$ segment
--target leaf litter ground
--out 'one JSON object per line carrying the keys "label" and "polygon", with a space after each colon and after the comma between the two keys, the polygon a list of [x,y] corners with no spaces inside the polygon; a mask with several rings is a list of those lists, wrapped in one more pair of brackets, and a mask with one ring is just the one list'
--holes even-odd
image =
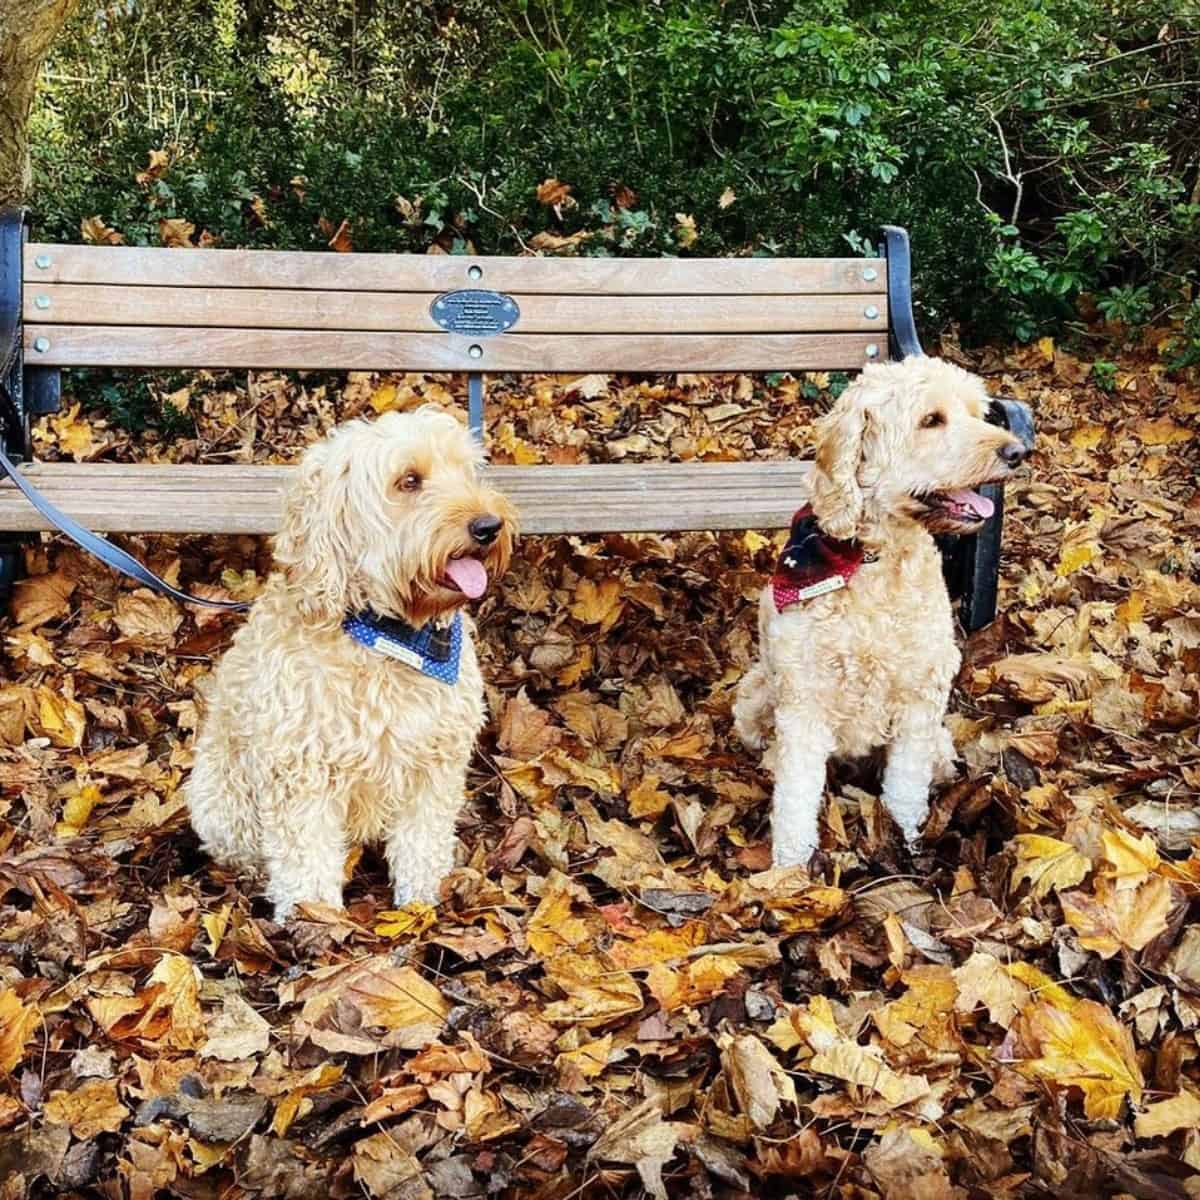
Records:
{"label": "leaf litter ground", "polygon": [[[312,905],[288,928],[274,925],[256,888],[201,857],[180,797],[196,721],[196,689],[238,618],[189,610],[122,582],[59,540],[32,547],[7,629],[0,735],[0,1196],[526,1197],[787,1195],[845,1197],[1200,1196],[1200,973],[1197,695],[1200,666],[1195,378],[1169,374],[1154,336],[1100,369],[1048,342],[974,357],[993,389],[1028,400],[1039,414],[1039,447],[1028,478],[1010,488],[1000,621],[969,641],[951,718],[963,771],[934,801],[927,849],[908,857],[880,806],[870,763],[833,774],[820,873],[770,870],[767,779],[730,733],[730,697],[754,650],[754,601],[780,541],[763,533],[525,540],[509,575],[478,612],[493,721],[472,767],[459,862],[438,906],[391,907],[384,868],[369,850],[352,864],[345,912]],[[812,417],[830,402],[837,377],[679,376],[649,381],[596,375],[494,382],[489,436],[497,461],[769,458],[808,452]],[[200,376],[155,395],[194,424],[194,436],[170,443],[124,432],[77,403],[38,427],[39,454],[76,460],[287,461],[342,418],[462,397],[450,377],[353,375],[336,386],[313,375]],[[270,562],[262,539],[127,539],[167,577],[210,596],[253,597]]]}

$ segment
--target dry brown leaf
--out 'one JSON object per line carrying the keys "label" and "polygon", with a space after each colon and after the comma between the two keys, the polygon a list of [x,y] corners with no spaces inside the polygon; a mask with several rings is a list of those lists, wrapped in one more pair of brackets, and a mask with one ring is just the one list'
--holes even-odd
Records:
{"label": "dry brown leaf", "polygon": [[1012,839],[1017,860],[1012,873],[1012,887],[1017,887],[1022,881],[1029,880],[1034,897],[1043,898],[1053,889],[1062,890],[1080,883],[1091,869],[1091,863],[1068,843],[1044,835],[1020,834]]}
{"label": "dry brown leaf", "polygon": [[668,1194],[662,1178],[663,1166],[674,1155],[681,1131],[677,1125],[664,1121],[657,1101],[653,1097],[634,1108],[607,1128],[591,1148],[589,1156],[595,1163],[612,1162],[634,1164],[647,1192],[657,1200],[667,1200]]}
{"label": "dry brown leaf", "polygon": [[0,989],[0,1073],[11,1074],[22,1060],[30,1040],[40,1024],[40,1017],[36,1008],[25,1005],[11,988]]}
{"label": "dry brown leaf", "polygon": [[131,1112],[118,1098],[116,1080],[93,1079],[83,1083],[73,1091],[60,1090],[52,1093],[45,1105],[45,1118],[50,1124],[67,1126],[76,1138],[86,1141],[102,1133],[116,1133]]}

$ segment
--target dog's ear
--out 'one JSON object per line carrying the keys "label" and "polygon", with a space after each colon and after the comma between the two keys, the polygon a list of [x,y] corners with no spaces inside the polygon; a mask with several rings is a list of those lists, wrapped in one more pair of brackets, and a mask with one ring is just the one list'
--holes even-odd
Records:
{"label": "dog's ear", "polygon": [[813,512],[823,531],[836,538],[851,540],[858,533],[863,514],[864,500],[858,478],[868,417],[866,406],[860,395],[860,388],[856,386],[846,390],[828,414],[816,423],[816,453],[811,494]]}
{"label": "dog's ear", "polygon": [[343,461],[332,442],[324,441],[308,449],[297,468],[297,475],[285,497],[281,526],[273,541],[275,561],[296,589],[301,613],[312,618],[341,622],[352,602],[350,569],[356,557],[349,530],[347,477],[350,461]]}

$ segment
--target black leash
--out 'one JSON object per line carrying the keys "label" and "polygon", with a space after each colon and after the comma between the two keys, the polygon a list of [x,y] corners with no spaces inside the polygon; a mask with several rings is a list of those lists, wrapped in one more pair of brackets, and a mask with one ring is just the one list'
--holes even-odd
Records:
{"label": "black leash", "polygon": [[245,612],[251,606],[245,602],[214,600],[194,596],[175,588],[121,548],[85,528],[56,507],[28,482],[0,447],[0,467],[16,485],[32,505],[51,523],[83,549],[117,571],[181,603],[197,605],[234,612]]}

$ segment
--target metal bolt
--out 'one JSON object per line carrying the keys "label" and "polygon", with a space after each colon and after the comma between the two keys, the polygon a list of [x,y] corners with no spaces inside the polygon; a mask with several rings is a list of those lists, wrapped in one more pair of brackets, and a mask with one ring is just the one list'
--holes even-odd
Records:
{"label": "metal bolt", "polygon": [[35,265],[38,269],[47,270],[51,265],[51,260],[49,256],[44,254],[40,254],[34,258]]}
{"label": "metal bolt", "polygon": [[479,344],[474,344],[469,347],[468,352],[469,356],[474,359],[478,359],[482,357],[483,353],[483,349]]}
{"label": "metal bolt", "polygon": [[51,302],[49,297],[45,295],[37,295],[34,301],[35,307],[42,310],[49,309]]}
{"label": "metal bolt", "polygon": [[435,306],[438,310],[445,308],[445,301],[441,299],[438,299],[435,304]]}
{"label": "metal bolt", "polygon": [[878,345],[874,343],[869,343],[865,349],[865,354],[867,358],[872,359],[878,357],[879,353],[879,349]]}
{"label": "metal bolt", "polygon": [[876,280],[878,276],[877,272],[874,268],[868,267],[863,270],[862,275],[863,280],[870,282]]}
{"label": "metal bolt", "polygon": [[868,305],[864,310],[864,316],[867,318],[872,320],[877,319],[879,315],[879,311],[877,307],[873,305]]}
{"label": "metal bolt", "polygon": [[503,307],[505,311],[511,311],[514,306],[512,300],[505,300]]}
{"label": "metal bolt", "polygon": [[39,353],[46,353],[50,348],[50,342],[48,338],[44,337],[37,337],[34,342],[34,349]]}
{"label": "metal bolt", "polygon": [[473,265],[468,268],[468,277],[473,280],[477,280],[481,278],[483,273],[482,268],[477,265]]}

